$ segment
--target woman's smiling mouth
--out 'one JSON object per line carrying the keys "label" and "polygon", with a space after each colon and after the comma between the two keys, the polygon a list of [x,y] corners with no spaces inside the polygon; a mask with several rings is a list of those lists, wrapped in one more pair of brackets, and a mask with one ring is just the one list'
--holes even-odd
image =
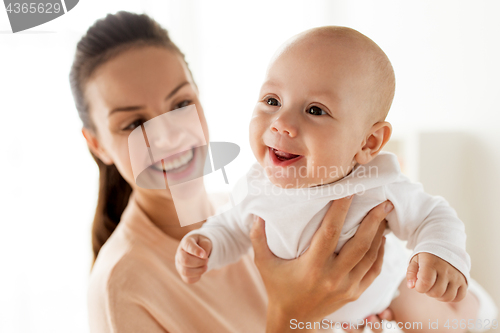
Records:
{"label": "woman's smiling mouth", "polygon": [[162,172],[164,171],[168,173],[175,173],[183,170],[193,160],[194,154],[194,148],[193,148],[179,154],[176,154],[175,158],[171,159],[167,162],[165,162],[165,159],[158,162],[150,166],[152,169]]}

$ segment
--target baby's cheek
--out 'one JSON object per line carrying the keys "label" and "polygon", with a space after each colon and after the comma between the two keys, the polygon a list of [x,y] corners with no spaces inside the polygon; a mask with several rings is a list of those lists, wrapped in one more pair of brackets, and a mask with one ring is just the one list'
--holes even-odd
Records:
{"label": "baby's cheek", "polygon": [[264,131],[265,123],[264,125],[264,120],[262,116],[256,116],[254,115],[251,120],[249,125],[249,129],[250,139],[251,141],[261,135]]}
{"label": "baby's cheek", "polygon": [[250,123],[249,130],[249,139],[252,150],[256,158],[258,154],[262,154],[262,150],[264,146],[262,139],[264,132],[264,126],[263,128],[262,122],[257,119],[253,118]]}

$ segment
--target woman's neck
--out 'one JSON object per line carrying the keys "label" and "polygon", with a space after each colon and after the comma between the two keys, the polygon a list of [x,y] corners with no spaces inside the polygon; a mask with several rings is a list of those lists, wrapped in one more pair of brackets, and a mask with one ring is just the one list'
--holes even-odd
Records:
{"label": "woman's neck", "polygon": [[[164,190],[158,190],[134,191],[134,199],[139,207],[146,215],[159,229],[172,238],[179,240],[190,231],[200,228],[205,221],[206,217],[213,215],[213,208],[204,189],[194,196],[191,196],[188,201],[178,202],[174,205],[173,199],[161,194],[156,191],[166,191]],[[182,226],[176,209],[176,205],[185,207],[181,210],[186,211],[190,210],[194,212],[199,212],[198,216],[204,216],[204,220],[196,219],[197,223],[193,223]]]}

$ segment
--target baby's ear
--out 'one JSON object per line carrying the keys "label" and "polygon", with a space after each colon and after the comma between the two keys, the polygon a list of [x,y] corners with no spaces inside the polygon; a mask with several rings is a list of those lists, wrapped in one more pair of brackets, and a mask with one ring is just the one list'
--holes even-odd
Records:
{"label": "baby's ear", "polygon": [[379,122],[373,125],[371,129],[369,130],[361,148],[355,156],[356,162],[360,164],[365,164],[371,162],[382,149],[389,140],[392,132],[392,127],[390,123],[383,121],[385,122]]}

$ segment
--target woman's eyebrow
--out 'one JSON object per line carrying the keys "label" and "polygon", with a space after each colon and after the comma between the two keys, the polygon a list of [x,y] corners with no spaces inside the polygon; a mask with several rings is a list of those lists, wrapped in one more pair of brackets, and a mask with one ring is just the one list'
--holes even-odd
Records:
{"label": "woman's eyebrow", "polygon": [[[135,111],[144,108],[144,106],[128,106],[124,107],[121,107],[115,108],[110,111],[108,115],[108,117],[112,114],[116,112],[129,111]],[[175,88],[169,93],[165,99],[166,100],[170,99],[172,97],[183,87],[189,83],[188,81],[184,81]]]}

